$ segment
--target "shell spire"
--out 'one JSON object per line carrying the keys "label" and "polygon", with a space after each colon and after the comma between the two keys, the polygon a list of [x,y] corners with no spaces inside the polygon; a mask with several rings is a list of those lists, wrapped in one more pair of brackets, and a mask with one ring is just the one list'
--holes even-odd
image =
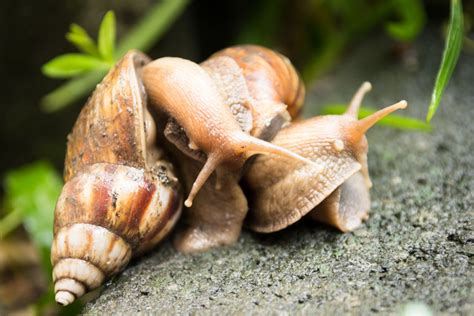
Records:
{"label": "shell spire", "polygon": [[68,139],[68,147],[65,164],[65,182],[55,208],[54,237],[51,252],[55,298],[58,304],[67,306],[87,292],[99,287],[104,281],[124,269],[132,257],[140,254],[157,244],[173,227],[181,213],[181,195],[170,164],[163,160],[154,144],[156,139],[155,127],[148,110],[143,86],[137,72],[149,59],[138,51],[131,51],[122,58],[97,87],[82,110]]}

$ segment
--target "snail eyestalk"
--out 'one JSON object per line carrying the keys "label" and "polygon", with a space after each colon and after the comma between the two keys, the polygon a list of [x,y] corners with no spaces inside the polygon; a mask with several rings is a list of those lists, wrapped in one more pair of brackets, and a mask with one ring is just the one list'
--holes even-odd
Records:
{"label": "snail eyestalk", "polygon": [[408,106],[407,101],[403,100],[384,108],[376,112],[365,118],[358,121],[354,124],[354,134],[358,138],[363,136],[367,131],[369,129],[373,126],[380,120],[386,116],[397,110],[404,109]]}
{"label": "snail eyestalk", "polygon": [[354,95],[345,113],[345,114],[353,117],[357,119],[359,110],[363,99],[366,93],[368,93],[372,88],[372,87],[371,83],[366,81],[360,87]]}
{"label": "snail eyestalk", "polygon": [[193,201],[195,197],[209,177],[219,165],[223,159],[218,155],[209,155],[207,160],[193,184],[190,192],[187,199],[185,200],[184,205],[188,208],[192,206]]}
{"label": "snail eyestalk", "polygon": [[273,154],[301,161],[303,163],[312,165],[320,169],[320,166],[316,163],[311,160],[293,152],[283,147],[275,145],[271,143],[252,137],[247,137],[249,138],[242,141],[242,146],[245,146],[245,153],[248,157],[252,156],[256,154]]}

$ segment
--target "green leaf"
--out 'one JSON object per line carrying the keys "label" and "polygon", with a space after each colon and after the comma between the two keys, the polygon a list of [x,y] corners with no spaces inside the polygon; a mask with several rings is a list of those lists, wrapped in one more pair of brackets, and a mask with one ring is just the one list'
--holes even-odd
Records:
{"label": "green leaf", "polygon": [[421,0],[395,0],[393,3],[394,7],[398,12],[401,17],[401,21],[397,22],[391,22],[386,24],[386,29],[389,34],[394,38],[403,41],[411,41],[415,39],[417,35],[421,32],[425,23],[426,19],[424,8]]}
{"label": "green leaf", "polygon": [[70,30],[66,35],[66,39],[74,45],[81,51],[85,53],[96,57],[100,57],[98,49],[94,41],[82,27],[76,24],[71,24]]}
{"label": "green leaf", "polygon": [[[46,272],[49,273],[51,269],[50,258],[50,249],[53,237],[53,223],[55,203],[60,193],[62,186],[62,181],[60,176],[50,164],[42,161],[8,172],[5,179],[5,204],[8,211],[21,214],[22,220],[25,228],[40,252],[43,266]],[[0,232],[4,235],[9,232]]]}
{"label": "green leaf", "polygon": [[81,54],[65,54],[57,57],[53,59],[47,63],[42,67],[42,71],[44,75],[54,78],[65,78],[75,76],[94,69],[107,67],[108,65],[101,60],[95,57],[89,55]]}
{"label": "green leaf", "polygon": [[[61,191],[63,183],[59,174],[48,162],[40,161],[6,173],[4,184],[5,190],[5,205],[10,214],[16,213],[21,214],[21,218],[30,238],[40,253],[43,269],[46,276],[50,278],[52,270],[50,258],[50,250],[53,238],[53,231],[54,211],[55,205]],[[52,283],[49,283],[48,290],[35,304],[35,310],[38,315],[43,315],[54,303],[54,292]],[[74,304],[60,310],[61,315],[75,315],[79,313],[81,309],[81,302],[79,301]],[[4,235],[0,228],[0,236]],[[2,223],[4,219],[0,220],[0,227]]]}
{"label": "green leaf", "polygon": [[0,240],[5,238],[8,234],[14,230],[19,226],[20,226],[23,220],[24,215],[20,209],[16,209],[16,210],[11,211],[4,217],[0,220]]}
{"label": "green leaf", "polygon": [[113,61],[114,57],[115,44],[116,28],[116,24],[115,15],[113,11],[108,11],[105,15],[103,19],[99,30],[98,41],[98,45],[100,54],[104,60],[109,61]]}
{"label": "green leaf", "polygon": [[7,210],[17,212],[21,212],[25,226],[35,243],[41,246],[50,247],[52,240],[53,216],[56,201],[62,188],[62,182],[61,178],[55,169],[48,163],[41,161],[24,167],[8,172],[5,178],[5,201]]}
{"label": "green leaf", "polygon": [[444,90],[447,85],[455,67],[461,51],[464,34],[462,5],[460,0],[451,0],[451,13],[446,42],[440,67],[436,79],[431,99],[426,118],[426,122],[430,122],[439,107]]}
{"label": "green leaf", "polygon": [[[407,129],[423,131],[427,132],[432,130],[431,126],[427,123],[423,121],[417,119],[391,114],[390,115],[380,120],[377,124],[388,126],[401,129]],[[347,108],[347,105],[339,104],[330,105],[324,106],[321,112],[326,115],[341,114],[345,112]],[[359,119],[366,117],[376,112],[378,110],[368,107],[361,107],[359,111]]]}
{"label": "green leaf", "polygon": [[153,44],[157,42],[161,37],[169,28],[174,21],[178,18],[190,2],[190,0],[161,0],[163,1],[158,1],[138,23],[120,42],[117,49],[117,57],[119,58],[131,49],[137,49],[145,52],[151,48]]}

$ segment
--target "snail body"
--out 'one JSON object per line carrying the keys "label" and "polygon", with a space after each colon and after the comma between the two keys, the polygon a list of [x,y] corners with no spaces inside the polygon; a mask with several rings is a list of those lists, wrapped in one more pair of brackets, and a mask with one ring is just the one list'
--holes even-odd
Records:
{"label": "snail body", "polygon": [[346,113],[342,115],[319,116],[297,122],[281,130],[273,140],[275,144],[287,148],[313,160],[325,168],[316,170],[312,166],[299,164],[276,156],[261,156],[257,158],[245,177],[252,195],[248,222],[249,228],[259,232],[271,232],[280,230],[292,224],[311,212],[310,217],[330,224],[344,231],[354,230],[367,215],[370,205],[369,190],[371,183],[369,178],[366,158],[368,147],[365,132],[379,120],[393,111],[407,107],[406,101],[401,101],[361,120],[357,120],[357,113],[363,96],[371,87],[369,83],[364,83],[354,97]]}
{"label": "snail body", "polygon": [[[239,124],[241,131],[264,140],[271,140],[277,132],[291,120],[291,113],[296,116],[302,107],[305,92],[304,85],[295,69],[286,57],[264,47],[252,45],[244,45],[227,48],[214,54],[200,65],[209,75],[217,88],[224,105],[230,109],[235,121]],[[183,252],[201,252],[211,248],[235,243],[240,234],[245,217],[248,211],[247,199],[239,183],[242,172],[238,170],[234,171],[219,167],[216,172],[220,177],[214,176],[204,184],[201,193],[195,197],[193,205],[184,212],[180,227],[174,239],[175,248]],[[178,155],[179,166],[182,176],[183,183],[189,190],[202,167],[199,157],[193,159],[192,153],[186,155]],[[178,144],[185,137],[179,136],[180,129],[169,125],[164,134],[174,144]],[[176,146],[186,152],[190,149],[185,141],[184,145]]]}
{"label": "snail body", "polygon": [[274,153],[312,164],[310,161],[285,149],[259,139],[243,132],[230,111],[225,105],[212,79],[202,67],[190,61],[178,58],[165,57],[154,61],[144,67],[142,74],[143,81],[152,102],[171,116],[184,130],[190,141],[189,145],[190,149],[199,149],[207,155],[204,166],[197,177],[185,202],[186,207],[190,207],[194,198],[214,170],[220,165],[228,166],[235,169],[240,169],[248,158],[253,155]]}
{"label": "snail body", "polygon": [[138,52],[132,51],[122,58],[103,80],[83,109],[69,137],[65,166],[65,183],[55,209],[54,238],[51,253],[56,301],[65,306],[85,293],[98,287],[108,278],[125,268],[132,257],[142,253],[155,245],[170,231],[181,212],[181,197],[178,184],[171,165],[163,159],[162,153],[154,147],[155,127],[146,107],[146,96],[136,70],[149,60]]}

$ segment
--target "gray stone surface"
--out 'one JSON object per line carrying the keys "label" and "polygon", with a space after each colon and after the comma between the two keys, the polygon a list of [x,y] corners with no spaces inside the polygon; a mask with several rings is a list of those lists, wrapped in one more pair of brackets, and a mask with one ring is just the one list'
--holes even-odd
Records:
{"label": "gray stone surface", "polygon": [[[474,314],[473,279],[474,235],[473,231],[474,179],[474,55],[463,55],[443,100],[442,107],[434,120],[435,129],[431,134],[376,127],[368,133],[370,147],[369,162],[373,182],[371,218],[355,233],[342,234],[325,226],[303,221],[281,232],[265,235],[244,231],[237,245],[189,257],[179,254],[166,242],[153,253],[136,261],[123,273],[105,287],[100,297],[86,306],[88,314],[152,312],[163,314],[305,314],[395,314],[405,303],[413,301],[422,302],[438,314]],[[425,114],[442,49],[442,40],[433,32],[424,35],[416,45],[419,56],[419,68],[415,71],[387,58],[390,42],[382,37],[369,40],[355,48],[339,66],[310,90],[308,104],[315,107],[329,103],[346,103],[363,80],[370,80],[375,88],[364,103],[381,107],[406,98],[411,106],[403,114],[420,117]]]}

